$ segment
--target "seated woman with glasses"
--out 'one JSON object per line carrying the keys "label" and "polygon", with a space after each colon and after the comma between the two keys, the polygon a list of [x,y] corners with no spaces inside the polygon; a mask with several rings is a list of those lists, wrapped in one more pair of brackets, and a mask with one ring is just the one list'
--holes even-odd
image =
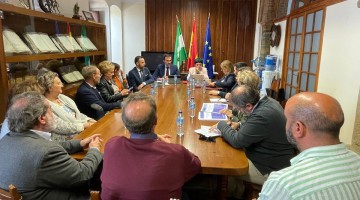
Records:
{"label": "seated woman with glasses", "polygon": [[224,75],[220,80],[213,82],[210,81],[212,80],[207,80],[208,85],[211,87],[216,87],[221,88],[221,91],[224,92],[229,92],[236,82],[235,75],[233,72],[233,66],[232,62],[228,60],[225,60],[220,64],[221,70],[224,74]]}
{"label": "seated woman with glasses", "polygon": [[196,58],[194,62],[195,63],[195,67],[191,67],[189,70],[189,71],[187,78],[188,82],[190,79],[191,74],[202,74],[204,75],[204,79],[207,80],[209,79],[207,70],[204,66],[203,68],[203,59],[201,58]]}
{"label": "seated woman with glasses", "polygon": [[113,78],[114,74],[115,66],[112,62],[106,61],[102,61],[99,65],[99,69],[102,74],[102,76],[98,85],[97,83],[97,87],[102,97],[105,101],[105,102],[110,103],[120,101],[129,94],[130,91],[128,89],[124,89],[120,90],[116,83],[114,82]]}
{"label": "seated woman with glasses", "polygon": [[78,133],[89,127],[96,122],[94,119],[88,117],[80,112],[77,107],[74,101],[70,98],[62,94],[62,89],[63,85],[57,74],[51,71],[44,70],[39,73],[37,78],[39,83],[45,90],[44,95],[49,102],[53,112],[55,116],[55,130],[51,131],[52,135],[52,140],[57,141],[64,141],[72,138],[73,135]]}

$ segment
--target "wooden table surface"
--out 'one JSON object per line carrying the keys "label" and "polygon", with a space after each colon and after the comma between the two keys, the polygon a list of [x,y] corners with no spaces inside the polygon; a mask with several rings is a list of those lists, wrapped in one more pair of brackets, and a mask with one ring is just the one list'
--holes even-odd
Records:
{"label": "wooden table surface", "polygon": [[[203,102],[210,102],[208,93],[203,94],[201,88],[197,88],[191,93],[195,97],[196,105],[196,117],[192,120],[188,113],[188,104],[186,94],[186,84],[173,85],[169,85],[164,88],[159,84],[158,92],[154,95],[157,105],[157,115],[158,119],[155,133],[160,134],[168,134],[172,136],[171,142],[182,145],[199,157],[202,167],[202,173],[206,174],[225,175],[242,175],[247,173],[248,169],[248,162],[244,152],[241,150],[233,148],[220,137],[216,139],[216,142],[207,142],[199,140],[199,135],[193,131],[199,128],[203,125],[214,125],[217,121],[202,121],[198,120],[197,115],[201,107]],[[121,136],[130,137],[128,130],[125,128],[121,119],[121,110],[117,109],[112,111],[102,118],[96,123],[76,136],[75,138],[84,138],[96,133],[100,134],[104,142],[101,150],[103,153],[106,141],[115,136]],[[184,116],[184,136],[180,138],[176,133],[177,128],[176,125],[177,112],[182,109]],[[74,158],[81,160],[86,152],[73,155]],[[146,86],[141,92],[148,94],[150,93],[150,87]]]}

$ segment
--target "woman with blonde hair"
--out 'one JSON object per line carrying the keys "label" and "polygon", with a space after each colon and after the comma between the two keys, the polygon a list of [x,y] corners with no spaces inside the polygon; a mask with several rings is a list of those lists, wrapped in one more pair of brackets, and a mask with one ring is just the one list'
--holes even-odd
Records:
{"label": "woman with blonde hair", "polygon": [[47,99],[55,116],[55,130],[51,131],[52,135],[52,139],[58,141],[63,141],[72,138],[72,135],[76,134],[91,126],[92,124],[96,122],[94,119],[88,117],[80,112],[75,103],[72,99],[62,94],[62,89],[63,85],[57,74],[51,71],[46,71],[38,75],[38,80],[39,84],[43,86],[45,90],[44,95]]}
{"label": "woman with blonde hair", "polygon": [[97,86],[98,90],[99,90],[102,97],[105,101],[106,102],[110,103],[120,101],[129,94],[130,91],[127,89],[120,90],[118,86],[116,84],[113,79],[115,66],[112,62],[107,61],[103,61],[98,65],[99,69],[102,74],[102,76],[100,80],[100,82]]}
{"label": "woman with blonde hair", "polygon": [[221,91],[226,93],[229,92],[236,82],[235,75],[233,72],[233,66],[232,62],[228,60],[224,60],[221,64],[221,70],[224,74],[224,75],[220,80],[213,82],[212,83],[209,79],[208,81],[208,85],[211,87],[217,87],[222,88]]}

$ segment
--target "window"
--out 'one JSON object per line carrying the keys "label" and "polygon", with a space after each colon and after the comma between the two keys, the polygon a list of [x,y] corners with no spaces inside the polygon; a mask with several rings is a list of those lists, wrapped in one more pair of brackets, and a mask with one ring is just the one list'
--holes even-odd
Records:
{"label": "window", "polygon": [[321,44],[322,38],[324,15],[325,9],[319,9],[321,10],[307,11],[298,15],[290,17],[289,18],[288,34],[289,36],[286,49],[285,78],[285,91],[286,99],[300,92],[307,91],[316,91],[317,87],[317,83],[320,61]]}

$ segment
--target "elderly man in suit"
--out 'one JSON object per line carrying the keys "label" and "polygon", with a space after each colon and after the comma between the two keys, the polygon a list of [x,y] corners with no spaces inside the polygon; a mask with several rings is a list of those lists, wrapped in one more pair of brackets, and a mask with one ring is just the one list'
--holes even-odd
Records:
{"label": "elderly man in suit", "polygon": [[128,79],[128,83],[129,87],[133,87],[133,91],[135,91],[135,92],[140,90],[145,86],[154,82],[153,76],[151,74],[148,68],[146,67],[145,66],[145,61],[144,57],[140,56],[136,56],[134,60],[134,62],[136,66],[130,71],[129,70]]}
{"label": "elderly man in suit", "polygon": [[171,55],[167,54],[164,54],[163,60],[163,64],[159,64],[156,69],[153,75],[154,80],[158,80],[161,81],[164,77],[167,81],[169,75],[179,75],[179,71],[177,66],[172,64],[172,59]]}
{"label": "elderly man in suit", "polygon": [[75,98],[75,102],[79,110],[87,116],[97,120],[104,116],[106,112],[116,108],[121,108],[121,103],[120,101],[109,103],[105,102],[100,93],[96,87],[96,85],[100,83],[101,74],[99,70],[96,66],[87,66],[82,69],[82,74],[85,80],[80,86],[77,91]]}
{"label": "elderly man in suit", "polygon": [[[72,140],[58,143],[53,141],[49,141],[50,136],[50,132],[54,127],[54,120],[52,110],[48,101],[39,92],[27,92],[16,96],[13,98],[7,114],[10,131],[0,142],[0,160],[2,161],[0,165],[0,188],[7,188],[9,184],[14,184],[24,199],[31,200],[45,199],[52,200],[59,200],[66,199],[70,200],[89,199],[89,193],[88,182],[93,176],[99,165],[102,160],[103,155],[100,151],[101,140],[98,135],[94,135],[88,138],[81,140]],[[72,158],[69,154],[81,151],[89,146],[89,150],[83,160],[79,162]]]}

